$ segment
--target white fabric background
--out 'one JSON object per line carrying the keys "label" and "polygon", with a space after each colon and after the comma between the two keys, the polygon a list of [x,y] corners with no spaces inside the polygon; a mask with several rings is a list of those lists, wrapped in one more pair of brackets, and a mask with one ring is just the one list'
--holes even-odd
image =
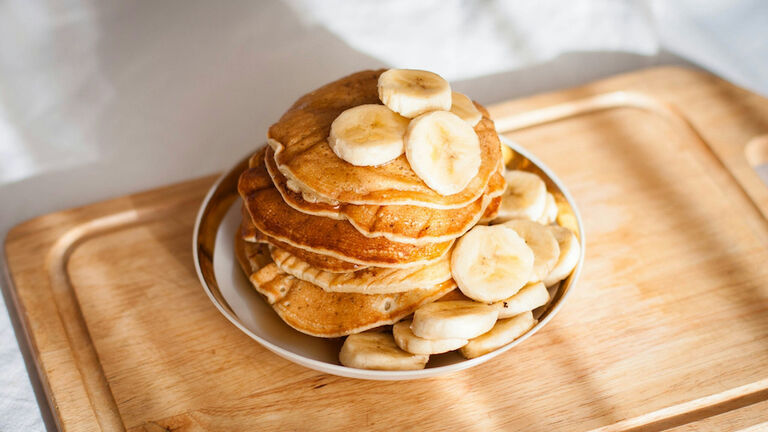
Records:
{"label": "white fabric background", "polygon": [[[0,2],[0,233],[5,233],[12,225],[36,215],[222,170],[261,141],[267,126],[300,94],[336,77],[362,68],[386,66],[432,69],[450,79],[458,89],[485,103],[530,92],[570,85],[628,68],[657,64],[677,55],[750,89],[768,95],[768,2],[716,0],[481,1],[287,0],[283,2],[224,2],[182,1],[142,2],[75,0],[8,0]],[[0,310],[0,431],[32,431],[44,428],[8,316]]]}

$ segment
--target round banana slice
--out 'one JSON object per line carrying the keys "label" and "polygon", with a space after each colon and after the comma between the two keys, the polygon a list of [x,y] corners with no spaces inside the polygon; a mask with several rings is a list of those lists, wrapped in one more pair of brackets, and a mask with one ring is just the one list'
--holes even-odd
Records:
{"label": "round banana slice", "polygon": [[544,279],[556,265],[560,252],[558,243],[549,227],[540,224],[529,220],[519,219],[506,222],[502,225],[512,229],[523,238],[525,242],[533,252],[534,258],[533,273],[528,282],[537,282]]}
{"label": "round banana slice", "polygon": [[350,335],[346,339],[340,351],[339,358],[342,365],[353,368],[383,370],[415,370],[424,368],[429,359],[429,355],[412,354],[402,350],[396,345],[391,334],[370,332]]}
{"label": "round banana slice", "polygon": [[491,329],[496,321],[498,314],[497,310],[488,305],[470,301],[442,301],[428,304],[420,307],[414,313],[411,328],[413,334],[421,338],[438,340],[445,339],[469,339],[480,335]]}
{"label": "round banana slice", "polygon": [[380,100],[389,108],[405,117],[412,118],[424,113],[436,110],[450,110],[452,101],[450,85],[445,79],[435,73],[421,70],[397,69],[391,69],[381,74],[378,80],[378,92]]}
{"label": "round banana slice", "polygon": [[463,190],[476,175],[481,164],[481,151],[478,137],[473,128],[455,114],[445,111],[434,111],[417,117],[410,122],[405,137],[405,153],[412,170],[432,189],[442,195],[451,195]]}
{"label": "round banana slice", "polygon": [[466,339],[458,339],[454,338],[446,339],[437,339],[435,340],[422,338],[414,334],[411,329],[411,320],[396,323],[393,327],[393,334],[395,342],[401,349],[414,354],[440,354],[460,348],[469,341]]}
{"label": "round banana slice", "polygon": [[482,114],[476,107],[470,98],[463,94],[456,92],[452,92],[452,104],[449,111],[455,114],[474,128],[479,123],[482,118]]}
{"label": "round banana slice", "polygon": [[538,220],[544,212],[546,205],[547,192],[545,182],[537,175],[529,172],[517,170],[512,170],[505,173],[505,179],[507,183],[507,187],[503,195],[496,222],[501,222],[512,219],[521,219]]}
{"label": "round banana slice", "polygon": [[524,312],[531,311],[546,304],[549,300],[549,293],[545,285],[538,281],[537,283],[529,284],[524,287],[516,294],[504,300],[492,304],[491,306],[495,308],[499,311],[499,319],[508,318],[520,314]]}
{"label": "round banana slice", "polygon": [[534,253],[522,237],[512,229],[502,225],[493,226],[476,226],[457,241],[451,256],[451,272],[461,292],[468,297],[480,302],[490,303],[502,300],[516,294],[533,276],[535,261]]}
{"label": "round banana slice", "polygon": [[513,341],[524,334],[534,326],[536,322],[533,318],[531,311],[522,313],[511,318],[500,320],[496,323],[490,331],[476,338],[470,340],[465,346],[460,349],[461,354],[468,359],[475,358],[495,350]]}
{"label": "round banana slice", "polygon": [[558,207],[554,197],[549,191],[546,195],[546,202],[545,209],[541,217],[537,221],[544,225],[548,225],[553,223],[557,219],[558,213]]}
{"label": "round banana slice", "polygon": [[543,280],[546,286],[551,286],[564,279],[572,272],[579,260],[581,252],[579,242],[575,234],[568,229],[557,225],[549,227],[558,244],[560,252],[559,257],[554,267],[550,272]]}
{"label": "round banana slice", "polygon": [[382,105],[374,104],[358,105],[344,111],[332,122],[328,141],[331,148],[338,157],[356,166],[372,166],[384,164],[400,156],[404,150],[403,138],[410,121]]}

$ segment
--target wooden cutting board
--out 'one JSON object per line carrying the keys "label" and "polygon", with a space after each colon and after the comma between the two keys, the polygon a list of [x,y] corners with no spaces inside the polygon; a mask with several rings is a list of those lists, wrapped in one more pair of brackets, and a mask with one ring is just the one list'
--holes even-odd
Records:
{"label": "wooden cutting board", "polygon": [[746,161],[745,150],[754,156],[768,153],[768,101],[711,76],[679,68],[659,68],[619,76],[578,88],[508,102],[491,107],[499,129],[537,155],[567,183],[580,208],[586,227],[587,251],[583,275],[559,315],[538,334],[514,349],[481,366],[439,378],[405,382],[360,381],[327,375],[297,366],[268,352],[221,316],[202,291],[193,268],[191,238],[195,213],[213,178],[205,178],[37,218],[13,228],[5,242],[13,295],[59,427],[67,431],[286,430],[610,430],[645,429],[714,430],[768,423],[768,247],[768,190]]}

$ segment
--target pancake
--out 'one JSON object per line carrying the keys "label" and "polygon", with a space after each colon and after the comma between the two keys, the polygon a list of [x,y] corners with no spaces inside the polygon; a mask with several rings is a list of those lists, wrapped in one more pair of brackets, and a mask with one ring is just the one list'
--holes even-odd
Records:
{"label": "pancake", "polygon": [[251,220],[258,230],[272,238],[297,248],[357,264],[381,267],[403,267],[428,263],[441,257],[451,248],[452,241],[419,245],[394,242],[381,237],[369,238],[363,235],[348,222],[306,214],[295,210],[286,204],[273,184],[262,160],[262,164],[248,169],[239,177],[238,190],[244,201]]}
{"label": "pancake", "polygon": [[327,143],[331,123],[340,113],[349,108],[363,104],[380,104],[377,88],[378,77],[384,70],[359,72],[326,85],[300,98],[268,131],[268,144],[275,150],[275,160],[279,169],[296,188],[325,202],[336,203],[387,205],[412,205],[446,209],[467,206],[481,196],[501,159],[501,145],[493,123],[484,107],[475,104],[484,117],[475,127],[481,147],[481,165],[478,172],[465,189],[457,194],[442,196],[427,186],[410,167],[405,154],[381,166],[354,166],[337,157]]}
{"label": "pancake", "polygon": [[487,223],[495,219],[498,214],[499,209],[502,199],[501,195],[492,199],[490,203],[487,207],[482,217],[479,222],[482,223]]}
{"label": "pancake", "polygon": [[452,240],[462,235],[478,222],[493,199],[502,195],[506,184],[501,170],[497,170],[491,177],[485,193],[467,206],[455,209],[437,209],[408,205],[358,205],[341,203],[337,205],[321,202],[312,202],[305,200],[302,193],[290,189],[287,184],[287,179],[278,169],[274,157],[274,151],[268,147],[265,156],[266,166],[274,184],[285,202],[293,208],[304,213],[347,221],[366,237],[383,237],[391,241],[415,244],[433,243]]}
{"label": "pancake", "polygon": [[259,231],[253,224],[248,214],[244,211],[244,215],[240,230],[241,237],[247,242],[256,243],[265,243],[282,249],[287,251],[299,259],[320,270],[332,273],[346,273],[359,270],[366,268],[365,266],[336,259],[325,255],[321,255],[291,246],[270,237]]}
{"label": "pancake", "polygon": [[265,246],[246,242],[237,235],[235,248],[238,261],[255,289],[265,297],[267,301],[284,322],[299,331],[317,337],[334,338],[397,322],[422,305],[436,300],[456,288],[452,279],[430,288],[414,290],[405,293],[383,294],[329,293],[310,283],[296,278],[283,272],[273,262],[261,267],[252,259],[263,256]]}
{"label": "pancake", "polygon": [[347,292],[367,294],[379,294],[403,292],[428,286],[434,286],[451,278],[450,261],[450,254],[445,255],[435,262],[422,266],[413,266],[402,269],[382,268],[372,267],[349,273],[332,273],[323,271],[298,258],[290,253],[279,248],[271,248],[271,257],[275,264],[284,272],[299,279],[315,284],[327,292]]}

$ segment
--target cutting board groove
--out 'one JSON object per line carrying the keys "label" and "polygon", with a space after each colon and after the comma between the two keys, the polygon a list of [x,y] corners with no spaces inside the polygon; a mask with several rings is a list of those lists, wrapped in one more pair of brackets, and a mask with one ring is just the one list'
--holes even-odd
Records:
{"label": "cutting board groove", "polygon": [[487,364],[445,377],[411,382],[366,382],[330,376],[294,365],[266,351],[221,317],[200,288],[192,264],[191,237],[195,212],[214,179],[210,177],[39,217],[13,228],[6,238],[6,256],[13,286],[11,291],[57,423],[62,430],[336,430],[340,429],[577,430],[652,430],[689,425],[758,424],[768,419],[759,407],[768,397],[768,191],[749,164],[744,148],[768,133],[768,101],[704,73],[678,68],[656,68],[610,78],[582,87],[497,104],[490,109],[500,131],[532,151],[566,181],[586,221],[587,255],[581,281],[558,317],[533,338]]}

